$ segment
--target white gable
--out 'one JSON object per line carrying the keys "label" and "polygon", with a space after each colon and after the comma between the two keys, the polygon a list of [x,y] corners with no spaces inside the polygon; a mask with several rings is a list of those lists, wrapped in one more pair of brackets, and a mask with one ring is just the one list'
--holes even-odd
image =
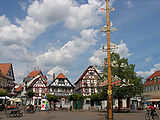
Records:
{"label": "white gable", "polygon": [[71,87],[72,86],[68,80],[66,79],[57,79],[50,85],[53,86],[64,86]]}

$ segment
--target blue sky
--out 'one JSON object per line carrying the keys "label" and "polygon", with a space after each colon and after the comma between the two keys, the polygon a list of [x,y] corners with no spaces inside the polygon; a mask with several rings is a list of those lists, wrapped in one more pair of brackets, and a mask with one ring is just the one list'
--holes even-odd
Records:
{"label": "blue sky", "polygon": [[[106,44],[106,35],[98,31],[106,24],[106,19],[105,12],[100,11],[100,8],[105,6],[105,0],[63,0],[63,2],[60,0],[0,0],[0,62],[9,62],[13,64],[16,82],[21,83],[23,79],[28,73],[32,71],[34,67],[38,67],[50,78],[47,80],[51,81],[51,77],[54,72],[57,75],[62,72],[73,83],[75,82],[89,65],[103,65],[103,59],[106,54],[99,50],[102,43]],[[118,30],[112,33],[111,34],[111,42],[117,44],[118,48],[116,51],[123,57],[128,57],[129,63],[135,64],[137,74],[145,78],[152,74],[154,72],[160,69],[160,51],[159,47],[160,25],[159,23],[160,19],[159,10],[160,12],[160,0],[110,0],[110,6],[115,7],[115,11],[110,13],[110,20]]]}

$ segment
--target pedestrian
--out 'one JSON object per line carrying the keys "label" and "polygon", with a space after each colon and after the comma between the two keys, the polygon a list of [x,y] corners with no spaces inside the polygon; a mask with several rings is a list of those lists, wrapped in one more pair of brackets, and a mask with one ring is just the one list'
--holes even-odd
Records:
{"label": "pedestrian", "polygon": [[46,110],[49,114],[49,103],[47,102],[46,106]]}

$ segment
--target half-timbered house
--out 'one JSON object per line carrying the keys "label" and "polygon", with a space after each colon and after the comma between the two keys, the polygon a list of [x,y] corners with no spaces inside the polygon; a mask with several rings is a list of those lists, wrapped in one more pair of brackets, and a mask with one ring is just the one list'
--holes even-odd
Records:
{"label": "half-timbered house", "polygon": [[13,67],[11,63],[0,63],[0,68],[1,74],[7,78],[7,83],[3,83],[8,85],[5,87],[7,87],[7,91],[8,95],[11,95],[12,91],[13,89],[14,91],[15,82],[14,84],[15,81],[13,69]]}
{"label": "half-timbered house", "polygon": [[[34,105],[40,106],[41,104],[41,100],[44,98],[46,98],[47,88],[48,90],[47,85],[47,80],[46,76],[44,76],[42,72],[40,71],[42,70],[38,70],[34,69],[34,71],[33,71],[25,78],[24,79],[24,88],[25,94],[27,91],[31,91],[34,92],[35,95],[33,97],[31,102],[33,106]],[[28,101],[27,105],[29,103]]]}
{"label": "half-timbered house", "polygon": [[[76,80],[75,87],[75,93],[80,94],[82,94],[84,96],[89,96],[93,94],[95,94],[99,91],[97,91],[98,80],[100,77],[99,73],[97,71],[93,66],[89,66],[83,73],[77,81]],[[95,106],[95,105],[94,101],[90,101],[90,99],[86,99],[84,102],[83,109],[87,109],[91,106]]]}
{"label": "half-timbered house", "polygon": [[69,82],[68,78],[61,73],[55,78],[53,76],[53,80],[48,87],[49,91],[49,95],[50,94],[57,96],[58,96],[59,100],[59,103],[58,101],[57,106],[60,107],[60,106],[64,108],[69,108],[71,104],[70,100],[69,102],[67,97],[72,94],[73,94],[74,88],[74,87],[70,81]]}

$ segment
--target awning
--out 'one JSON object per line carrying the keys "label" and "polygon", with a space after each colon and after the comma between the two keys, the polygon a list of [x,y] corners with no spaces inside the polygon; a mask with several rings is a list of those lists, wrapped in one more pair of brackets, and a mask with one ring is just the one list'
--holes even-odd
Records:
{"label": "awning", "polygon": [[160,100],[160,99],[151,99],[146,101],[150,102],[159,102]]}

